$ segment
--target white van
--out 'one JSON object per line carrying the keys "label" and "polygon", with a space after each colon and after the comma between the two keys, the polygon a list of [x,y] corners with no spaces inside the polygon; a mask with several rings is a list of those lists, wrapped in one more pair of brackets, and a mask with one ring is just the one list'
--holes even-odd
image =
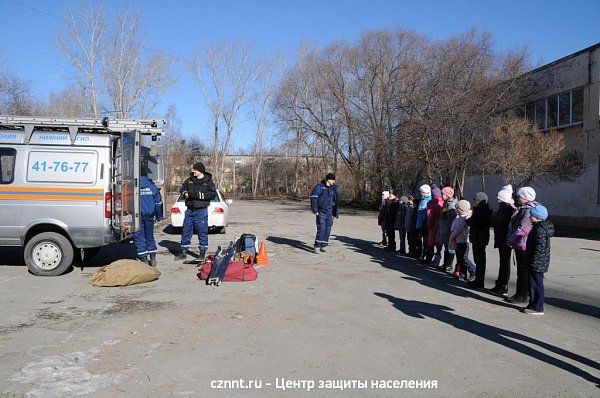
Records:
{"label": "white van", "polygon": [[160,127],[166,123],[162,120],[54,119],[45,118],[0,116],[0,246],[23,246],[25,263],[34,275],[60,275],[70,268],[74,259],[92,256],[102,246],[129,238],[139,227],[139,180],[141,167],[148,168],[149,177],[159,186],[163,183],[163,167],[159,144],[163,132]]}

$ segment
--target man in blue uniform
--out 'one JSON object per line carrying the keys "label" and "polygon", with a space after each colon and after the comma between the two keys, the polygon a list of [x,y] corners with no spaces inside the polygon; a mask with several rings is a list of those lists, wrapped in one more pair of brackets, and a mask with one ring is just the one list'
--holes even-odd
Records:
{"label": "man in blue uniform", "polygon": [[329,242],[329,238],[333,224],[333,217],[338,217],[338,211],[337,207],[338,199],[338,187],[335,181],[335,176],[332,172],[326,175],[325,179],[316,185],[311,192],[311,210],[316,216],[317,231],[314,246],[314,253],[326,252]]}
{"label": "man in blue uniform", "polygon": [[181,253],[175,257],[178,261],[187,259],[187,252],[191,246],[191,240],[194,233],[198,234],[199,246],[199,258],[204,260],[208,246],[208,213],[207,209],[210,204],[211,200],[215,199],[217,195],[215,186],[212,180],[212,175],[206,172],[204,164],[200,162],[193,164],[191,176],[182,184],[181,192],[184,196],[187,209],[185,213],[181,243]]}
{"label": "man in blue uniform", "polygon": [[134,242],[136,247],[138,260],[148,263],[152,266],[156,266],[156,258],[157,248],[154,236],[154,221],[159,221],[163,219],[163,202],[159,191],[151,179],[147,177],[147,169],[142,169],[142,175],[140,179],[140,204],[141,210],[140,229],[133,234]]}

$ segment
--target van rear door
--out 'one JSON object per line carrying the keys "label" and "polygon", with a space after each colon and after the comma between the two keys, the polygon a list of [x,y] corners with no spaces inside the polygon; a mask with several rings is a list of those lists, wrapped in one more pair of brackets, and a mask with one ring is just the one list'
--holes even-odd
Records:
{"label": "van rear door", "polygon": [[113,200],[112,215],[112,224],[113,232],[118,240],[123,240],[131,237],[133,233],[139,230],[140,221],[139,186],[140,164],[140,132],[136,130],[133,131],[123,132],[113,141],[113,161],[112,196]]}

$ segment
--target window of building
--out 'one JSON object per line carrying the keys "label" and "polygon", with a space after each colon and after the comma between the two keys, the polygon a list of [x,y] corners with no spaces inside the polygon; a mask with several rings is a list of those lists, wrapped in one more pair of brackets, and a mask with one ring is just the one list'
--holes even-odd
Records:
{"label": "window of building", "polygon": [[546,99],[540,99],[535,102],[535,122],[536,126],[540,129],[545,129],[546,127]]}
{"label": "window of building", "polygon": [[546,128],[556,127],[558,124],[558,96],[547,97],[547,123]]}
{"label": "window of building", "polygon": [[572,95],[571,118],[571,123],[577,123],[583,121],[583,88],[582,88],[571,91]]}
{"label": "window of building", "polygon": [[14,169],[16,153],[16,150],[11,148],[0,148],[0,184],[11,184],[14,180]]}
{"label": "window of building", "polygon": [[565,125],[571,123],[570,117],[571,97],[571,92],[567,92],[559,95],[558,98],[559,103],[558,106],[558,125]]}
{"label": "window of building", "polygon": [[532,123],[535,123],[535,103],[533,102],[531,102],[526,104],[526,116],[528,120]]}
{"label": "window of building", "polygon": [[536,127],[542,130],[557,127],[561,127],[583,122],[583,87],[575,90],[565,92],[525,104],[525,115],[529,121],[535,123]]}

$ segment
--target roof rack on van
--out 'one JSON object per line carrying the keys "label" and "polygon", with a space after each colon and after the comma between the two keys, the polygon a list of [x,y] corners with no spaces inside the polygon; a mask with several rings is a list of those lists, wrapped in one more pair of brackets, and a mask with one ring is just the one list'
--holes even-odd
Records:
{"label": "roof rack on van", "polygon": [[107,117],[100,119],[69,119],[27,116],[0,116],[0,128],[3,126],[23,126],[25,133],[25,142],[28,143],[33,133],[36,128],[53,129],[68,129],[73,143],[80,129],[86,130],[86,133],[96,133],[105,134],[115,132],[120,132],[137,130],[144,134],[155,136],[165,134],[161,127],[166,125],[165,119],[115,119],[111,120]]}

